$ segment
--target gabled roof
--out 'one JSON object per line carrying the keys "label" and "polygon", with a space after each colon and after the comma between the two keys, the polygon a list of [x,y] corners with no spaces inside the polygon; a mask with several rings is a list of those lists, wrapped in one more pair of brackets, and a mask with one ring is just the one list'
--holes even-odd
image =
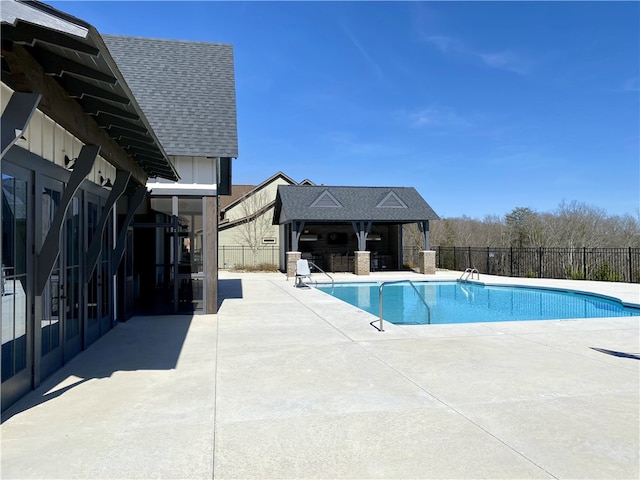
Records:
{"label": "gabled roof", "polygon": [[233,204],[236,204],[240,199],[244,197],[249,193],[254,190],[255,186],[253,185],[243,185],[234,184],[232,187],[232,194],[227,196],[219,196],[219,206],[220,212],[224,212],[227,208]]}
{"label": "gabled roof", "polygon": [[[278,186],[274,216],[274,224],[281,224],[293,221],[335,222],[366,221],[405,223],[439,219],[439,217],[413,187],[358,187],[308,186]],[[334,200],[337,205],[329,205],[328,200]]]}
{"label": "gabled roof", "polygon": [[171,155],[225,157],[238,157],[238,150],[233,47],[229,44],[154,39],[120,36],[104,35],[105,44],[118,64],[167,153]]}
{"label": "gabled roof", "polygon": [[284,180],[292,185],[315,185],[311,180],[307,179],[304,180],[298,184],[290,177],[281,171],[279,171],[256,186],[248,185],[232,185],[232,196],[220,197],[220,211],[222,212],[237,205],[253,194],[269,185],[278,179]]}
{"label": "gabled roof", "polygon": [[[91,116],[95,121],[144,171],[150,177],[161,177],[172,181],[179,178],[164,149],[125,80],[121,71],[109,52],[97,30],[88,23],[37,1],[21,2],[10,0],[2,0],[0,12],[3,50],[11,44],[20,45],[39,63],[45,74],[51,76],[69,96],[77,101],[87,115]],[[15,80],[8,62],[2,58],[2,80],[12,88]],[[148,74],[157,75],[157,70]]]}

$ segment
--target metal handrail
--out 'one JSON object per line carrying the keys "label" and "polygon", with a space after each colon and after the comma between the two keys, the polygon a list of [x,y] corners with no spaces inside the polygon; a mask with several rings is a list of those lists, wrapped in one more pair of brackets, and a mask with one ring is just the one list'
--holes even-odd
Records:
{"label": "metal handrail", "polygon": [[[470,276],[472,280],[473,278],[473,273],[477,274],[477,279],[479,280],[480,278],[478,269],[474,268],[467,268],[461,275],[459,279],[459,280],[467,281]],[[466,277],[464,279],[463,278],[466,273]]]}
{"label": "metal handrail", "polygon": [[312,261],[308,261],[309,264],[314,267],[321,272],[328,276],[331,281],[331,286],[334,287],[334,279],[327,273],[319,267],[313,262]]}
{"label": "metal handrail", "polygon": [[471,270],[471,268],[467,268],[461,275],[459,278],[459,280],[462,280],[465,274],[468,274]]}
{"label": "metal handrail", "polygon": [[[383,289],[385,285],[403,283],[409,283],[412,287],[425,306],[427,310],[427,324],[430,324],[431,318],[430,308],[423,297],[417,289],[411,280],[399,280],[397,281],[389,281],[381,282],[379,288],[379,320],[380,326],[376,327],[379,331],[383,332]],[[373,326],[375,320],[369,323]]]}

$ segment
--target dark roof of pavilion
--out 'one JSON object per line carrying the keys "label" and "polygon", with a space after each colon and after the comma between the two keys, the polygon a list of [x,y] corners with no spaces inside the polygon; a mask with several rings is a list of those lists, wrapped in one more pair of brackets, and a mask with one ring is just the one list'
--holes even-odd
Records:
{"label": "dark roof of pavilion", "polygon": [[[76,100],[87,114],[140,166],[149,177],[160,177],[176,181],[179,177],[137,100],[98,31],[88,23],[37,1],[2,0],[1,13],[3,50],[13,44],[21,45],[39,63],[45,74],[52,76],[68,96]],[[13,81],[11,69],[3,57],[2,62],[2,80],[13,88]]]}
{"label": "dark roof of pavilion", "polygon": [[356,187],[334,186],[291,186],[278,186],[273,224],[282,224],[295,221],[333,222],[368,221],[392,223],[408,223],[440,219],[437,214],[413,187]]}
{"label": "dark roof of pavilion", "polygon": [[104,40],[168,154],[173,155],[218,157],[238,157],[238,148],[233,46],[229,44],[142,38],[124,36],[104,35]]}

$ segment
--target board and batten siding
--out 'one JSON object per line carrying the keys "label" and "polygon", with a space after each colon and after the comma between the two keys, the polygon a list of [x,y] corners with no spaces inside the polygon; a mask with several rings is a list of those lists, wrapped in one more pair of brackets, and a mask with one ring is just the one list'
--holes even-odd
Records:
{"label": "board and batten siding", "polygon": [[[65,155],[70,159],[77,158],[84,144],[57,123],[39,110],[36,110],[23,134],[24,140],[17,140],[16,145],[65,169]],[[91,171],[86,178],[93,183],[100,185],[100,175],[105,179],[109,178],[113,184],[117,170],[102,157],[98,156]],[[14,91],[2,82],[0,94],[2,112],[6,107]]]}

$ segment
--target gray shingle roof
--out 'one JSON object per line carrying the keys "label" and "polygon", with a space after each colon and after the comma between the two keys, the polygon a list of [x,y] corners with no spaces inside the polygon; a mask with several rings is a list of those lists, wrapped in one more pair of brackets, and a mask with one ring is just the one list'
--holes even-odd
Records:
{"label": "gray shingle roof", "polygon": [[[118,168],[130,168],[134,165],[123,159],[128,155],[140,168],[133,172],[137,181],[144,183],[150,177],[159,177],[174,181],[179,178],[173,166],[120,69],[108,51],[101,36],[94,27],[84,21],[39,2],[20,2],[1,0],[0,17],[3,51],[12,52],[12,44],[21,45],[35,61],[39,63],[45,74],[51,76],[70,98],[74,99],[92,120],[86,119],[91,132],[93,121],[105,130],[96,136],[91,134],[90,143],[100,143],[105,157]],[[2,56],[2,81],[16,90],[16,83],[22,82],[20,73],[15,74]],[[47,102],[41,102],[39,108],[45,113],[57,119],[56,109]],[[114,150],[107,140],[109,136],[124,151]]]}
{"label": "gray shingle roof", "polygon": [[168,155],[238,157],[238,150],[233,47],[229,44],[195,42],[103,35],[104,40]]}
{"label": "gray shingle roof", "polygon": [[[274,219],[274,223],[287,223],[294,220],[329,222],[369,221],[406,223],[440,219],[435,212],[413,187],[344,187],[322,186],[278,186]],[[325,206],[336,202],[339,206]]]}

